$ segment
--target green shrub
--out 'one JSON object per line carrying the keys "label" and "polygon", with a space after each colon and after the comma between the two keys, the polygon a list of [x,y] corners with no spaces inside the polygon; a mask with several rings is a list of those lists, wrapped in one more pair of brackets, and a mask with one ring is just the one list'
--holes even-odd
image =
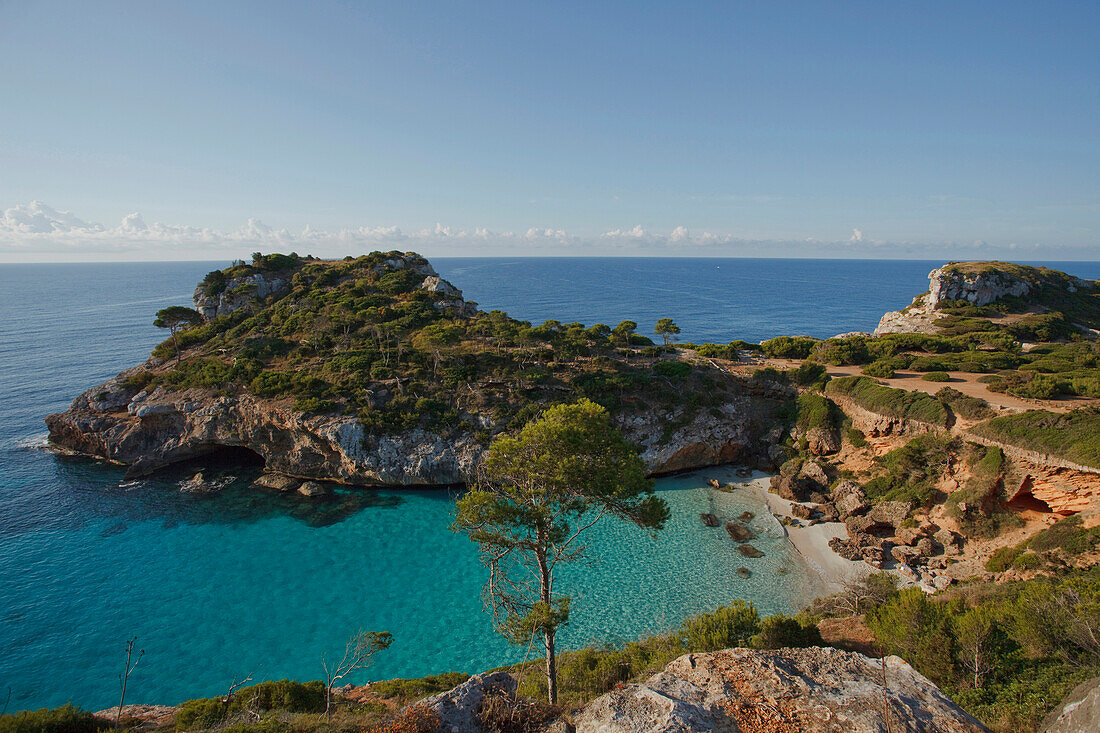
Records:
{"label": "green shrub", "polygon": [[953,380],[947,372],[941,371],[932,371],[923,374],[921,378],[923,381],[936,382],[948,382]]}
{"label": "green shrub", "polygon": [[463,683],[468,679],[469,675],[457,672],[448,672],[414,679],[394,679],[372,683],[371,691],[381,697],[386,698],[396,698],[406,702],[415,701],[439,692],[447,691]]}
{"label": "green shrub", "polygon": [[803,359],[807,358],[818,340],[810,337],[798,336],[794,337],[788,336],[780,336],[760,343],[760,347],[765,356],[772,358]]}
{"label": "green shrub", "polygon": [[989,407],[989,403],[983,399],[966,395],[950,387],[944,387],[935,394],[936,398],[946,405],[957,415],[969,420],[976,420],[985,419],[996,414],[996,411]]}
{"label": "green shrub", "polygon": [[920,672],[939,685],[954,678],[953,654],[955,646],[950,630],[950,612],[945,606],[930,599],[918,588],[909,588],[899,592],[895,598],[868,615],[867,622],[879,642],[891,653],[900,656],[916,666]]}
{"label": "green shrub", "polygon": [[997,549],[985,563],[986,570],[993,572],[1001,572],[1008,569],[1022,552],[1024,548],[1017,546],[1006,546]]}
{"label": "green shrub", "polygon": [[774,649],[794,647],[803,647],[820,646],[823,642],[817,626],[805,619],[790,617],[782,614],[767,617],[760,622],[758,632],[749,639],[749,646],[756,649]]}
{"label": "green shrub", "polygon": [[863,432],[855,428],[851,428],[847,432],[848,439],[852,446],[858,448],[862,448],[868,445],[868,442]]}
{"label": "green shrub", "polygon": [[687,377],[691,370],[691,366],[688,363],[680,361],[662,361],[657,363],[653,366],[653,370],[660,375],[673,380],[681,380]]}
{"label": "green shrub", "polygon": [[863,367],[862,373],[870,377],[885,379],[891,379],[896,375],[891,362],[879,360],[871,363]]}
{"label": "green shrub", "polygon": [[741,600],[736,600],[728,606],[720,607],[714,612],[685,620],[681,628],[687,646],[694,651],[712,651],[735,647],[746,646],[751,637],[760,631],[760,619],[754,605]]}
{"label": "green shrub", "polygon": [[92,713],[69,704],[55,708],[47,708],[10,714],[0,715],[0,733],[91,733],[111,729],[111,724],[104,720],[95,718]]}
{"label": "green shrub", "polygon": [[1081,516],[1072,514],[1031,537],[1025,545],[1036,552],[1044,552],[1059,549],[1070,555],[1077,555],[1093,549],[1100,539],[1100,527],[1086,529],[1081,526]]}
{"label": "green shrub", "polygon": [[817,343],[812,350],[810,355],[814,360],[836,365],[849,365],[864,364],[872,360],[868,345],[867,337],[857,336],[843,338],[832,338]]}
{"label": "green shrub", "polygon": [[325,688],[321,681],[311,681],[305,683],[284,679],[276,681],[267,681],[238,690],[227,704],[222,698],[204,698],[189,700],[178,707],[176,717],[176,728],[181,731],[212,728],[222,722],[233,717],[247,704],[258,712],[277,710],[293,713],[319,713],[325,710]]}
{"label": "green shrub", "polygon": [[1042,565],[1042,560],[1039,554],[1032,552],[1026,552],[1021,554],[1013,561],[1012,566],[1014,569],[1029,570],[1036,569]]}

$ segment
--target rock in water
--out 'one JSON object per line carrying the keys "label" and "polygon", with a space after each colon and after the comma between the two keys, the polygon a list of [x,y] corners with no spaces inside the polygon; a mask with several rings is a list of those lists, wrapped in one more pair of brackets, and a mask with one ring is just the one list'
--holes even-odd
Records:
{"label": "rock in water", "polygon": [[299,494],[309,497],[325,497],[333,495],[333,489],[327,484],[315,481],[305,481],[299,486],[297,490]]}
{"label": "rock in water", "polygon": [[732,539],[736,542],[744,542],[755,538],[756,534],[750,529],[742,523],[732,520],[727,520],[725,526],[726,530]]}
{"label": "rock in water", "polygon": [[471,677],[464,683],[448,691],[427,698],[419,703],[434,711],[441,718],[438,730],[447,733],[481,733],[481,728],[476,719],[486,693],[493,691],[501,692],[510,697],[514,696],[517,686],[517,681],[505,672],[490,672]]}
{"label": "rock in water", "polygon": [[813,733],[827,731],[861,733],[936,731],[940,733],[967,733],[987,730],[980,723],[952,702],[934,685],[897,656],[885,658],[890,728],[884,726],[883,662],[858,653],[829,648],[808,648],[765,651],[738,649],[686,655],[671,662],[664,671],[639,684],[626,685],[591,702],[576,718],[577,733],[677,733],[689,731],[764,731]]}
{"label": "rock in water", "polygon": [[740,578],[747,579],[751,576],[751,572],[748,568],[742,567],[738,567],[737,574]]}
{"label": "rock in water", "polygon": [[755,558],[763,557],[764,553],[750,544],[746,543],[742,543],[737,546],[737,549],[744,557]]}

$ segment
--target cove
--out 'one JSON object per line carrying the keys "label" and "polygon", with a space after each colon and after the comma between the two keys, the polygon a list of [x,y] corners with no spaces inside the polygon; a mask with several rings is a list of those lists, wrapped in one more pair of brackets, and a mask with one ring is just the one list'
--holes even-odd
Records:
{"label": "cove", "polygon": [[[455,493],[446,491],[342,491],[328,502],[264,493],[246,487],[255,468],[225,465],[205,469],[228,483],[217,495],[191,494],[179,489],[194,469],[184,467],[151,480],[124,482],[119,468],[27,450],[38,460],[56,461],[67,486],[77,486],[81,508],[51,527],[11,525],[0,551],[0,585],[5,591],[0,608],[0,666],[18,709],[72,702],[95,710],[117,703],[117,672],[125,639],[136,636],[146,655],[130,682],[130,700],[166,704],[223,692],[231,680],[253,672],[255,679],[318,678],[322,650],[336,651],[358,629],[392,632],[396,641],[358,681],[422,675],[453,670],[471,673],[523,659],[527,651],[508,644],[494,633],[480,598],[484,575],[474,544],[449,530]],[[672,508],[672,520],[656,541],[634,526],[609,520],[594,527],[590,537],[591,562],[568,568],[559,582],[573,598],[574,619],[560,636],[564,648],[618,643],[677,627],[682,619],[741,597],[754,602],[763,614],[792,611],[803,602],[813,577],[752,489],[718,492],[706,486],[708,478],[744,483],[731,468],[723,468],[658,479],[658,489]],[[707,510],[728,518],[752,510],[762,559],[742,558],[722,527],[704,528],[697,515]],[[751,568],[750,579],[737,578],[737,567]]]}

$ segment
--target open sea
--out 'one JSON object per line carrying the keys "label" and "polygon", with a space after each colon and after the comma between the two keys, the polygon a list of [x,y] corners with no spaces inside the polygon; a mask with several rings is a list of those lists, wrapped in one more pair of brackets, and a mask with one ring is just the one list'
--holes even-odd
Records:
{"label": "open sea", "polygon": [[[454,496],[444,491],[343,491],[331,502],[256,494],[244,488],[257,469],[229,464],[214,467],[229,485],[215,496],[180,492],[187,470],[137,482],[124,482],[123,469],[46,452],[44,415],[64,410],[74,396],[144,359],[165,334],[151,325],[156,309],[189,302],[193,288],[206,272],[229,263],[210,263],[0,265],[0,700],[11,690],[10,711],[71,702],[95,710],[116,704],[125,642],[133,636],[146,654],[130,679],[127,701],[168,704],[224,692],[234,677],[318,679],[322,651],[336,652],[357,629],[390,631],[396,640],[356,682],[456,670],[472,673],[522,659],[528,650],[510,646],[494,634],[479,597],[484,574],[472,542],[449,532]],[[502,309],[523,320],[616,324],[630,318],[647,334],[658,318],[672,317],[687,342],[757,341],[781,334],[829,335],[874,328],[882,312],[903,307],[927,287],[927,274],[938,262],[732,259],[462,259],[433,259],[436,269],[484,309]],[[716,493],[704,488],[707,477],[738,480],[730,468],[661,479],[657,483],[674,516],[657,541],[623,524],[605,523],[591,533],[592,562],[562,575],[562,590],[572,595],[574,619],[560,636],[565,648],[618,642],[675,628],[685,618],[740,597],[754,602],[763,614],[792,611],[807,601],[813,578],[751,492]],[[723,515],[754,511],[765,557],[755,560],[740,557],[723,530],[703,528],[696,515],[713,506]],[[1045,263],[1083,277],[1100,278],[1100,263]],[[740,565],[752,569],[751,579],[737,578]]]}

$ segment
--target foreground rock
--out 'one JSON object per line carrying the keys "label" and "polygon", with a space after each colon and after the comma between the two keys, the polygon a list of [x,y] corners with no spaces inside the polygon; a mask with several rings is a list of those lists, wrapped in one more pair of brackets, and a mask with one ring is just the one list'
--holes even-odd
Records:
{"label": "foreground rock", "polygon": [[432,710],[440,719],[439,731],[446,733],[480,733],[481,728],[477,721],[477,715],[487,694],[502,694],[508,697],[513,697],[517,687],[517,681],[505,672],[490,672],[471,677],[464,683],[448,691],[429,697],[418,703]]}
{"label": "foreground rock", "polygon": [[1100,727],[1100,678],[1095,678],[1079,685],[1049,714],[1040,727],[1042,733],[1087,733],[1095,731]]}
{"label": "foreground rock", "polygon": [[920,731],[965,732],[986,730],[979,722],[953,703],[934,685],[897,656],[885,658],[889,720],[888,727],[884,716],[883,662],[858,653],[829,648],[766,650],[735,649],[682,656],[644,683],[628,685],[600,697],[583,709],[577,719],[577,733],[644,733],[702,731],[774,731],[778,733],[824,731],[881,732]]}

